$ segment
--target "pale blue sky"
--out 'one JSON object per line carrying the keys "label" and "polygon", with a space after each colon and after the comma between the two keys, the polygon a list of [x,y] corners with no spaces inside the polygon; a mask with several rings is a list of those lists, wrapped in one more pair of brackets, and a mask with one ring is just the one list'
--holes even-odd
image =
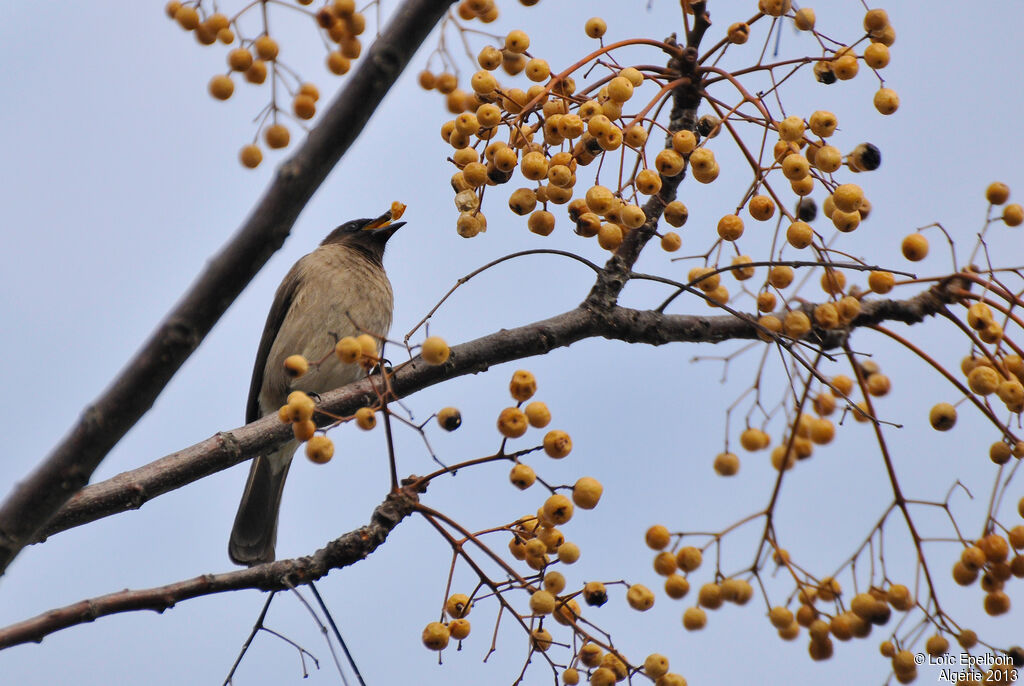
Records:
{"label": "pale blue sky", "polygon": [[[44,456],[121,367],[244,218],[283,157],[272,153],[255,173],[239,167],[235,151],[252,136],[251,121],[266,93],[241,86],[228,104],[211,100],[205,84],[223,66],[223,49],[202,47],[163,16],[162,3],[18,3],[1,1],[0,225],[6,248],[0,255],[0,340],[8,390],[0,399],[8,448],[0,459],[0,498]],[[558,426],[572,433],[576,447],[569,460],[531,462],[553,484],[592,474],[606,484],[602,506],[577,516],[564,530],[584,551],[569,584],[624,578],[659,589],[642,533],[653,522],[691,531],[719,529],[766,503],[773,474],[764,454],[744,455],[741,473],[731,481],[716,477],[709,466],[724,437],[724,408],[750,383],[751,359],[733,366],[723,386],[718,362],[690,363],[694,355],[722,355],[739,345],[648,349],[600,339],[430,389],[407,401],[418,419],[449,403],[463,408],[465,426],[454,434],[430,438],[448,462],[490,453],[498,446],[493,424],[514,368],[533,369]],[[489,191],[489,233],[469,242],[457,236],[440,127],[446,116],[440,97],[417,89],[414,77],[437,42],[431,38],[358,141],[300,217],[289,240],[233,306],[147,414],[99,467],[99,481],[241,424],[253,355],[274,290],[290,264],[346,219],[377,214],[398,198],[408,203],[407,226],[390,245],[386,261],[397,299],[392,333],[400,338],[461,275],[507,252],[540,246],[572,250],[600,262],[605,253],[559,226],[547,240],[533,235]],[[898,243],[911,229],[939,220],[966,247],[984,219],[984,187],[1002,179],[1024,200],[1019,119],[1023,110],[1019,2],[977,3],[967,12],[908,2],[888,8],[898,36],[885,77],[903,100],[898,114],[882,118],[870,105],[877,82],[865,69],[854,81],[825,88],[800,73],[784,91],[788,114],[831,108],[840,118],[839,148],[870,140],[884,151],[881,170],[856,177],[875,206],[870,220],[841,243],[845,250],[905,269]],[[225,543],[247,470],[242,465],[145,505],[26,549],[0,581],[0,626],[90,596],[229,570]],[[424,522],[412,517],[366,562],[333,574],[320,587],[370,683],[512,683],[522,663],[527,641],[503,621],[499,651],[484,665],[496,607],[484,602],[473,612],[474,631],[461,652],[447,650],[442,668],[418,640],[423,625],[437,618],[449,562],[445,545]],[[14,684],[221,683],[262,604],[260,593],[242,592],[189,601],[163,614],[133,613],[106,618],[0,653],[0,682]],[[684,633],[678,618],[693,598],[675,603],[660,593],[654,609],[642,616],[627,609],[621,595],[592,616],[631,657],[662,651],[692,684],[881,683],[888,665],[878,654],[879,629],[866,641],[837,645],[835,659],[820,665],[806,659],[806,639],[781,643],[757,603],[715,611],[703,633]],[[778,534],[801,562],[823,576],[846,558],[890,500],[869,430],[858,424],[787,477],[777,519]],[[956,396],[918,360],[860,332],[854,346],[874,351],[895,388],[879,407],[904,430],[886,430],[898,469],[915,497],[939,500],[957,477],[970,486],[977,500],[955,500],[968,532],[977,532],[994,472],[985,455],[994,435],[966,410],[956,431],[939,437],[923,429],[929,405]],[[383,433],[337,430],[338,456],[323,468],[298,459],[284,497],[278,555],[300,555],[365,522],[387,489]],[[454,343],[565,311],[584,298],[590,271],[559,258],[541,255],[497,268],[463,288],[436,317],[431,330]],[[590,13],[607,17],[610,41],[639,35],[660,38],[679,27],[678,2],[542,2],[531,10],[505,0],[497,31],[525,27],[543,15],[543,27],[530,30],[533,50],[558,69],[592,46],[581,26]],[[481,529],[537,508],[541,493],[513,491],[499,465],[433,484],[425,502]],[[338,683],[318,633],[296,602],[282,597],[270,614],[273,627],[300,641],[322,661],[306,681],[293,650],[263,635],[235,683]],[[724,173],[711,187],[687,182],[680,194],[692,213],[680,255],[703,251],[717,218],[733,209],[750,180],[737,157],[718,150]],[[1010,631],[1015,619],[982,620],[980,591],[946,589],[942,604],[996,643],[1020,642]],[[330,98],[333,81],[320,67],[320,43],[296,31],[281,41]],[[820,26],[839,40],[857,33],[861,4],[828,2],[817,9]],[[946,325],[927,324],[917,334],[939,358],[953,365],[967,349]],[[424,473],[432,467],[416,435],[399,432],[401,472]],[[995,227],[991,245],[1003,264],[1022,264],[1021,234]],[[681,279],[688,268],[652,246],[637,268]],[[723,549],[726,572],[749,562],[753,541],[740,535]],[[733,18],[732,3],[714,3],[712,34],[755,10],[752,0]],[[663,287],[630,286],[624,300],[639,307],[661,302]],[[948,252],[933,240],[933,257],[915,269],[923,275],[948,270]],[[928,549],[944,585],[955,552],[937,545]],[[894,521],[887,557],[897,566],[903,529]],[[787,28],[781,33],[783,55],[809,44]],[[550,671],[536,659],[525,682],[551,683]],[[664,61],[656,50],[622,56],[646,64]],[[785,600],[788,588],[779,577],[770,588],[773,602]],[[925,518],[932,535],[950,535],[937,518]],[[466,591],[474,582],[462,568],[455,577]],[[1018,607],[1024,599],[1017,582],[1007,588]],[[675,311],[707,312],[698,302]]]}

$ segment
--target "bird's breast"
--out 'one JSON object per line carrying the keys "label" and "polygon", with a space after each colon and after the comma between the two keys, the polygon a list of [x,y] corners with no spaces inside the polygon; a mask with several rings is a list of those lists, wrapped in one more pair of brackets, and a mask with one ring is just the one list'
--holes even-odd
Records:
{"label": "bird's breast", "polygon": [[[368,333],[377,337],[386,337],[391,324],[393,301],[391,285],[381,266],[372,262],[362,255],[342,246],[326,244],[305,257],[299,275],[301,281],[269,354],[264,379],[280,379],[280,383],[265,383],[259,399],[263,413],[273,412],[284,403],[288,393],[294,390],[323,393],[347,384],[361,377],[365,373],[358,364],[342,364],[333,353],[336,342],[343,337]],[[284,360],[292,354],[302,354],[311,363],[308,372],[298,379],[290,379],[282,373]]]}

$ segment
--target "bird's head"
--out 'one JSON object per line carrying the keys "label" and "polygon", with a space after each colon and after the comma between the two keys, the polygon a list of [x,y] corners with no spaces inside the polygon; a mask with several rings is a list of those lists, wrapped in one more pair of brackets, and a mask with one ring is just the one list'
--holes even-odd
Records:
{"label": "bird's head", "polygon": [[321,245],[342,244],[364,253],[369,258],[377,262],[381,262],[387,241],[405,222],[393,221],[393,211],[389,210],[377,218],[368,218],[356,219],[345,223],[335,229],[322,241]]}

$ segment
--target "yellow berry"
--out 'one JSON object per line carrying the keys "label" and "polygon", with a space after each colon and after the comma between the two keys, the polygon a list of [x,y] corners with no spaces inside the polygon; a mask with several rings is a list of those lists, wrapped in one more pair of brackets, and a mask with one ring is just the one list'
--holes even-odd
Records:
{"label": "yellow berry", "polygon": [[682,155],[690,154],[696,147],[697,142],[695,134],[689,130],[681,130],[673,133],[672,143],[673,149],[677,152]]}
{"label": "yellow berry", "polygon": [[1005,224],[1010,227],[1016,227],[1024,223],[1024,207],[1020,204],[1015,203],[1009,204],[1003,209],[1002,217]]}
{"label": "yellow berry", "polygon": [[672,227],[682,227],[686,222],[688,218],[688,209],[681,201],[671,201],[665,208],[663,217]]}
{"label": "yellow berry", "polygon": [[653,525],[647,531],[645,535],[645,540],[649,548],[656,550],[661,550],[668,546],[671,540],[671,535],[667,528],[662,525]]}
{"label": "yellow berry", "polygon": [[690,586],[689,581],[683,576],[679,574],[671,574],[666,579],[664,586],[666,594],[671,598],[677,600],[683,598],[688,593]]}
{"label": "yellow berry", "polygon": [[956,424],[957,414],[955,407],[949,403],[941,402],[932,407],[929,413],[929,421],[932,427],[939,431],[948,431]]}
{"label": "yellow berry", "polygon": [[887,46],[882,43],[872,43],[865,48],[863,56],[866,64],[873,69],[881,69],[888,65],[890,60],[890,52]]}
{"label": "yellow berry", "polygon": [[727,32],[727,37],[730,43],[737,44],[745,44],[749,38],[750,28],[748,24],[741,22],[737,22],[729,25]]}
{"label": "yellow berry", "polygon": [[334,452],[334,446],[332,441],[329,437],[322,435],[316,435],[309,439],[306,445],[306,454],[309,460],[318,464],[324,464],[332,459]]}
{"label": "yellow berry", "polygon": [[770,437],[762,430],[755,428],[748,428],[741,433],[740,438],[740,443],[744,449],[752,452],[767,448],[770,442]]}
{"label": "yellow berry", "polygon": [[445,612],[452,618],[464,618],[471,612],[472,604],[468,596],[461,593],[452,594],[446,601],[445,606]]}
{"label": "yellow berry", "polygon": [[369,334],[361,334],[355,338],[360,348],[359,360],[363,367],[368,369],[373,367],[377,362],[380,345],[377,339]]}
{"label": "yellow berry", "polygon": [[800,249],[805,248],[813,242],[814,233],[812,227],[804,221],[796,221],[791,224],[787,231],[787,240],[792,247]]}
{"label": "yellow berry", "polygon": [[899,108],[899,97],[895,90],[888,88],[880,88],[875,94],[873,100],[874,105],[877,111],[884,115],[892,114]]}
{"label": "yellow berry", "polygon": [[603,492],[603,487],[599,481],[591,477],[582,477],[574,484],[572,495],[573,502],[580,508],[588,510],[595,508]]}
{"label": "yellow berry", "polygon": [[676,252],[681,246],[681,238],[676,232],[667,232],[662,237],[660,242],[661,248],[667,252]]}
{"label": "yellow berry", "polygon": [[676,555],[676,560],[680,569],[686,572],[692,572],[699,568],[702,562],[702,554],[700,550],[693,546],[685,546],[678,551]]}
{"label": "yellow berry", "polygon": [[520,490],[525,490],[534,484],[536,480],[535,471],[527,465],[518,462],[512,469],[510,473],[510,482]]}
{"label": "yellow berry", "polygon": [[304,356],[300,355],[291,355],[284,360],[284,368],[287,375],[292,378],[297,378],[303,376],[308,370],[308,362]]}
{"label": "yellow berry", "polygon": [[351,60],[339,51],[331,51],[327,57],[326,64],[329,70],[336,75],[344,75],[351,69]]}
{"label": "yellow berry", "polygon": [[234,84],[230,77],[221,74],[213,77],[208,84],[208,89],[210,94],[217,99],[222,100],[226,100],[230,98],[234,90]]}
{"label": "yellow berry", "polygon": [[598,242],[601,247],[606,250],[612,251],[618,248],[621,244],[624,238],[622,229],[619,225],[611,223],[603,223],[598,230]]}
{"label": "yellow berry", "polygon": [[553,523],[557,525],[565,524],[572,518],[574,510],[574,506],[572,502],[569,498],[561,494],[553,494],[544,503],[542,509],[544,516]]}
{"label": "yellow berry", "polygon": [[554,611],[556,604],[555,596],[550,592],[546,590],[539,590],[532,593],[529,603],[530,607],[534,614],[539,615],[549,615]]}
{"label": "yellow berry", "polygon": [[570,437],[565,431],[557,430],[551,430],[544,436],[543,445],[546,454],[553,458],[560,459],[565,457],[572,451],[572,442]]}
{"label": "yellow berry", "polygon": [[641,584],[634,584],[627,589],[627,603],[634,609],[640,611],[645,611],[651,608],[655,601],[655,597],[648,587]]}
{"label": "yellow berry", "polygon": [[837,171],[842,165],[842,155],[839,149],[834,146],[826,145],[818,149],[815,154],[813,163],[815,167],[824,172],[829,173]]}
{"label": "yellow berry", "polygon": [[524,413],[517,408],[510,407],[505,409],[500,413],[497,424],[499,432],[504,436],[508,438],[517,438],[521,436],[525,433],[528,426],[528,422]]}
{"label": "yellow berry", "polygon": [[356,425],[363,430],[372,430],[376,425],[376,419],[374,410],[368,407],[358,408],[355,414]]}
{"label": "yellow berry", "polygon": [[175,13],[174,18],[183,29],[191,31],[197,29],[200,25],[199,15],[196,9],[191,6],[183,6],[179,4]]}
{"label": "yellow berry", "polygon": [[785,289],[791,284],[795,276],[793,268],[787,265],[776,265],[769,270],[768,277],[768,283],[779,289]]}
{"label": "yellow berry", "polygon": [[454,407],[446,407],[438,412],[437,417],[438,424],[446,431],[454,431],[461,425],[462,419],[460,411]]}
{"label": "yellow berry", "polygon": [[262,35],[252,42],[257,54],[262,60],[271,61],[275,59],[280,51],[276,40],[267,35]]}
{"label": "yellow berry", "polygon": [[802,310],[794,310],[787,313],[783,321],[783,333],[795,339],[800,339],[807,335],[811,329],[811,325],[810,318]]}
{"label": "yellow berry", "polygon": [[656,171],[649,169],[644,169],[637,173],[634,181],[637,191],[645,195],[653,195],[660,191],[662,184],[660,176]]}
{"label": "yellow berry", "polygon": [[607,30],[606,22],[601,17],[592,17],[586,21],[584,29],[587,36],[591,38],[601,38]]}
{"label": "yellow berry", "polygon": [[530,38],[523,30],[513,30],[508,33],[505,38],[505,49],[517,53],[522,53],[529,49],[530,42]]}
{"label": "yellow berry", "polygon": [[838,123],[836,117],[831,111],[814,111],[808,122],[812,133],[823,138],[830,137],[835,132]]}
{"label": "yellow berry", "polygon": [[286,147],[289,143],[290,139],[290,134],[286,126],[282,124],[272,124],[265,129],[264,134],[264,138],[268,146],[273,149],[278,149]]}
{"label": "yellow berry", "polygon": [[315,403],[304,391],[294,391],[287,396],[287,404],[290,414],[290,421],[303,421],[311,419],[315,408]]}
{"label": "yellow berry", "polygon": [[802,118],[795,116],[790,116],[778,123],[778,130],[780,139],[784,141],[793,142],[801,140],[803,136],[805,124]]}
{"label": "yellow berry", "polygon": [[794,622],[794,616],[791,610],[782,606],[776,606],[771,608],[769,615],[769,619],[772,625],[779,629],[784,628]]}
{"label": "yellow berry", "polygon": [[687,609],[683,615],[683,625],[687,630],[692,631],[703,629],[706,625],[707,619],[706,613],[702,608],[694,606]]}
{"label": "yellow berry", "polygon": [[648,655],[644,661],[643,666],[644,672],[649,676],[656,679],[664,675],[668,672],[669,666],[668,658],[663,655],[657,653]]}
{"label": "yellow berry", "polygon": [[1003,590],[996,590],[986,595],[983,603],[985,612],[991,616],[998,616],[1004,614],[1009,611],[1011,603],[1008,595]]}
{"label": "yellow berry", "polygon": [[243,72],[250,68],[253,63],[253,58],[252,54],[248,49],[242,48],[237,48],[230,51],[228,55],[228,64],[232,70]]}
{"label": "yellow berry", "polygon": [[859,71],[859,64],[857,58],[854,54],[847,53],[837,58],[832,64],[832,70],[835,76],[840,80],[849,80],[854,78]]}
{"label": "yellow berry", "polygon": [[554,228],[555,220],[554,216],[551,212],[544,210],[536,210],[528,217],[528,227],[531,232],[542,236],[546,236],[551,234]]}
{"label": "yellow berry", "polygon": [[739,472],[740,462],[738,456],[732,453],[721,453],[716,456],[713,465],[714,469],[720,476],[732,476]]}
{"label": "yellow berry", "polygon": [[921,233],[913,233],[904,238],[901,245],[902,253],[906,259],[914,262],[923,260],[927,256],[929,247],[927,239]]}
{"label": "yellow berry", "polygon": [[968,385],[973,392],[982,395],[988,395],[996,391],[1000,382],[999,373],[990,367],[984,366],[976,366],[968,375]]}
{"label": "yellow berry", "polygon": [[449,628],[440,622],[430,622],[424,629],[421,636],[424,646],[431,650],[440,651],[447,647],[450,636]]}
{"label": "yellow berry", "polygon": [[874,293],[885,294],[891,291],[894,285],[895,280],[893,274],[887,271],[871,271],[868,277],[868,285]]}
{"label": "yellow berry", "polygon": [[444,364],[449,358],[451,352],[446,342],[441,337],[435,336],[431,336],[424,340],[422,347],[421,354],[425,362],[430,365],[435,366]]}
{"label": "yellow berry", "polygon": [[775,211],[775,204],[771,197],[763,195],[758,195],[751,198],[748,204],[748,211],[755,220],[762,221],[766,221],[774,215]]}
{"label": "yellow berry", "polygon": [[244,167],[251,169],[256,168],[262,162],[262,152],[258,146],[254,144],[250,144],[243,147],[240,151],[239,158]]}
{"label": "yellow berry", "polygon": [[986,200],[993,205],[1002,205],[1007,201],[1010,194],[1010,189],[1005,183],[997,182],[992,182],[987,188],[985,194]]}
{"label": "yellow berry", "polygon": [[536,401],[530,403],[524,408],[524,412],[530,425],[536,428],[544,428],[550,421],[551,415],[545,403]]}
{"label": "yellow berry", "polygon": [[659,151],[655,158],[655,168],[663,175],[669,177],[675,176],[681,173],[685,165],[685,161],[681,154],[672,149],[664,149]]}
{"label": "yellow berry", "polygon": [[437,82],[437,78],[435,74],[429,70],[422,70],[418,76],[418,84],[425,90],[432,90],[435,86]]}
{"label": "yellow berry", "polygon": [[794,15],[794,23],[797,29],[803,31],[813,30],[816,18],[814,10],[810,8],[805,8],[798,9]]}
{"label": "yellow berry", "polygon": [[470,623],[468,620],[461,618],[451,621],[448,625],[451,637],[457,640],[462,640],[468,637],[471,628]]}
{"label": "yellow berry", "polygon": [[296,422],[292,424],[293,434],[296,440],[303,441],[308,441],[314,436],[316,428],[316,424],[311,420],[302,421]]}
{"label": "yellow berry", "polygon": [[565,564],[573,564],[579,559],[580,553],[579,547],[574,543],[567,541],[558,547],[557,554],[559,561]]}
{"label": "yellow berry", "polygon": [[536,378],[531,372],[523,370],[518,370],[513,374],[509,387],[510,393],[515,400],[522,402],[528,400],[536,392],[537,388]]}
{"label": "yellow berry", "polygon": [[810,169],[810,165],[807,159],[799,155],[792,154],[785,157],[782,161],[782,172],[785,177],[792,181],[798,181],[803,179],[809,175]]}
{"label": "yellow berry", "polygon": [[719,220],[717,229],[719,235],[723,240],[730,241],[738,240],[742,235],[744,230],[742,219],[737,215],[733,214],[724,216]]}
{"label": "yellow berry", "polygon": [[293,101],[293,111],[298,118],[303,119],[310,119],[315,116],[316,110],[315,100],[310,95],[298,94]]}

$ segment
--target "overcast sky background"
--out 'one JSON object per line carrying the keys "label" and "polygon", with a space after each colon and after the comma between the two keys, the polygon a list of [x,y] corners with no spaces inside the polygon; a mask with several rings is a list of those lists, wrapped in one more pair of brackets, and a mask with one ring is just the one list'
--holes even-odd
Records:
{"label": "overcast sky background", "polygon": [[[0,323],[6,392],[0,398],[7,447],[0,459],[0,498],[49,451],[130,357],[247,214],[284,156],[270,153],[255,172],[240,168],[235,152],[252,137],[251,119],[266,102],[267,91],[237,84],[235,98],[222,104],[206,95],[207,79],[224,68],[224,47],[202,47],[163,15],[162,3],[4,3],[0,25],[0,175]],[[499,446],[493,419],[507,404],[507,379],[517,367],[534,370],[557,427],[571,432],[576,449],[566,461],[530,460],[543,478],[560,485],[590,474],[606,485],[601,507],[578,515],[563,530],[584,552],[579,564],[564,570],[572,587],[593,579],[641,582],[658,591],[656,606],[643,616],[628,609],[621,591],[601,610],[587,613],[636,661],[658,650],[693,684],[883,682],[889,669],[876,647],[888,632],[836,647],[835,658],[819,665],[806,658],[806,636],[785,644],[763,617],[763,602],[711,612],[704,632],[685,633],[678,618],[713,571],[709,563],[694,575],[694,593],[679,603],[664,597],[642,537],[647,526],[660,521],[675,531],[717,531],[767,503],[774,477],[765,453],[745,455],[738,477],[719,479],[710,467],[725,438],[724,408],[750,385],[756,354],[731,365],[725,385],[719,362],[690,363],[694,355],[724,355],[741,345],[646,348],[598,339],[429,389],[407,401],[417,419],[447,404],[462,408],[465,427],[452,435],[429,434],[437,454],[448,463],[491,453]],[[572,236],[562,213],[553,236],[536,237],[488,191],[489,232],[469,242],[455,234],[448,147],[437,134],[446,115],[440,95],[417,89],[414,78],[438,42],[432,38],[299,219],[288,242],[240,297],[142,420],[99,467],[96,482],[241,424],[254,352],[275,288],[290,265],[344,220],[378,214],[397,198],[408,204],[408,226],[395,237],[385,259],[397,300],[392,334],[400,339],[459,277],[498,256],[526,248],[557,247],[603,262],[597,243]],[[839,246],[894,268],[911,269],[897,248],[910,230],[938,220],[956,237],[962,258],[985,217],[984,187],[1004,180],[1022,201],[1022,4],[1008,0],[947,9],[934,4],[896,3],[887,8],[898,35],[885,82],[901,94],[900,112],[884,118],[870,104],[878,80],[864,67],[855,80],[825,88],[802,72],[782,90],[787,115],[830,109],[840,117],[836,143],[844,152],[868,139],[884,151],[881,170],[856,177],[873,204],[872,217]],[[230,570],[225,544],[248,467],[240,465],[129,512],[65,533],[24,551],[0,582],[0,626],[88,597]],[[495,654],[484,664],[497,607],[480,602],[463,651],[446,650],[443,667],[419,642],[421,628],[438,617],[451,553],[424,521],[403,521],[379,552],[319,584],[369,683],[512,683],[526,654],[526,639],[506,617]],[[256,591],[189,600],[164,614],[130,613],[101,619],[0,653],[0,682],[14,684],[221,683],[264,600]],[[895,390],[878,404],[885,419],[905,426],[885,433],[909,496],[935,500],[959,477],[977,496],[953,500],[966,532],[978,534],[995,471],[985,456],[996,435],[965,408],[956,431],[941,437],[925,429],[930,405],[957,397],[918,359],[860,331],[854,346],[875,352]],[[782,542],[807,569],[826,576],[852,552],[891,499],[869,427],[855,424],[787,476],[775,525]],[[325,467],[298,458],[284,495],[278,557],[302,555],[366,521],[388,487],[383,432],[333,431],[339,454]],[[454,344],[571,309],[584,297],[593,277],[586,268],[562,258],[537,256],[500,266],[461,289],[435,317],[430,329]],[[533,9],[505,0],[495,31],[528,28],[534,53],[561,69],[595,46],[581,28],[593,13],[607,17],[609,41],[681,31],[678,2],[542,2]],[[507,465],[496,465],[435,483],[424,501],[474,528],[492,527],[534,510],[544,498],[537,487],[521,493],[507,484]],[[320,658],[320,668],[305,681],[294,649],[261,635],[237,675],[236,684],[338,683],[320,634],[293,598],[277,599],[268,620]],[[705,250],[718,217],[733,210],[750,176],[722,138],[715,147],[723,175],[710,187],[687,181],[679,195],[692,211],[680,256]],[[991,621],[981,611],[982,592],[947,588],[955,548],[934,544],[926,550],[944,589],[943,607],[998,645],[1021,643],[1019,613]],[[321,87],[324,107],[337,81],[323,70],[320,42],[276,11],[283,56]],[[840,41],[858,35],[864,7],[854,1],[816,7],[820,29]],[[910,332],[941,360],[954,366],[968,348],[950,326],[929,323]],[[725,539],[722,569],[731,573],[750,563],[760,524]],[[1020,232],[994,225],[990,245],[1002,266],[1024,263]],[[416,434],[399,430],[400,472],[425,473],[432,465]],[[692,263],[674,263],[652,243],[637,269],[682,279]],[[892,520],[885,556],[909,586],[902,522]],[[713,3],[710,46],[731,22],[754,14],[753,0],[733,17],[734,3]],[[625,303],[652,308],[665,297],[664,286],[630,285]],[[949,271],[948,251],[932,233],[932,256],[912,269],[922,275]],[[812,41],[785,26],[781,34],[781,56],[813,52]],[[749,63],[765,36],[759,25],[746,47],[730,52],[726,66]],[[664,62],[655,49],[622,54],[622,64]],[[950,536],[940,517],[923,512],[926,536]],[[550,669],[535,659],[525,683],[551,683]],[[779,576],[770,588],[772,603],[784,602],[790,589]],[[1003,515],[1010,526],[1021,487],[1014,483]],[[701,302],[678,300],[672,312],[709,312]],[[455,586],[468,593],[475,581],[460,565]],[[1018,607],[1024,600],[1018,581],[1007,588]],[[938,676],[922,669],[921,684]]]}

